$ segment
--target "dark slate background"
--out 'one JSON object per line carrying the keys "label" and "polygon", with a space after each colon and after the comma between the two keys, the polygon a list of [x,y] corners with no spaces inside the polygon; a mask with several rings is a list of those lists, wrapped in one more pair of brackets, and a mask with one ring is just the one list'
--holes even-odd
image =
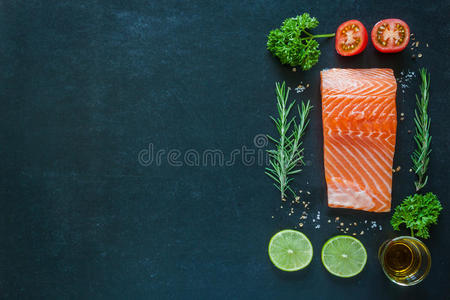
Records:
{"label": "dark slate background", "polygon": [[[449,1],[116,1],[10,1],[0,1],[0,173],[0,297],[4,299],[186,299],[287,298],[322,299],[329,297],[340,299],[449,299],[449,166],[449,37]],[[428,67],[432,75],[430,113],[432,118],[433,150],[431,157],[430,182],[426,189],[438,193],[445,207],[438,225],[433,227],[428,245],[434,258],[430,276],[420,285],[407,288],[396,286],[384,277],[375,255],[382,241],[396,235],[389,226],[390,215],[327,209],[326,204],[322,152],[319,70],[332,67],[391,67],[399,77],[401,71],[416,70],[422,66]],[[274,132],[268,116],[275,113],[274,83],[284,80],[293,88],[301,82],[311,84],[303,94],[292,93],[292,99],[310,99],[315,107],[305,140],[306,168],[296,179],[296,188],[311,191],[302,198],[311,202],[311,212],[321,211],[320,229],[315,229],[309,218],[302,231],[310,237],[315,249],[313,261],[307,269],[293,274],[279,272],[269,262],[266,250],[270,237],[280,229],[296,227],[301,211],[296,205],[293,216],[288,216],[289,204],[281,209],[278,194],[259,163],[244,163],[240,157],[233,166],[170,166],[166,151],[173,149],[202,153],[207,149],[219,149],[228,156],[234,149],[257,149],[253,142],[255,135]],[[341,22],[353,18],[361,20],[369,30],[380,19],[394,17],[404,19],[416,35],[423,58],[412,61],[410,50],[394,55],[378,54],[370,43],[363,54],[352,58],[338,57],[334,50],[334,39],[321,40],[322,55],[318,64],[308,72],[294,72],[283,66],[265,50],[266,34],[286,18],[308,11],[322,22],[315,33],[333,32]],[[382,225],[382,230],[370,230],[360,237],[368,252],[368,262],[364,271],[353,279],[340,279],[328,274],[321,264],[319,252],[324,242],[339,231],[325,221],[336,216],[347,222],[373,220]],[[408,129],[413,129],[414,95],[417,91],[417,77],[397,98],[398,112],[405,112],[405,120],[399,123],[395,166],[402,166],[393,181],[393,205],[413,192],[413,176],[408,171],[414,143]],[[151,144],[157,150],[165,150],[162,160],[146,166],[139,163],[137,155]]]}

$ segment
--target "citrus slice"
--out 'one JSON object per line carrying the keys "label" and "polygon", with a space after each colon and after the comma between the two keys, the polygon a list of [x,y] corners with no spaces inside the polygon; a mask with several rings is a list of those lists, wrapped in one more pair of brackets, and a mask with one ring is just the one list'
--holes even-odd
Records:
{"label": "citrus slice", "polygon": [[308,238],[302,233],[297,230],[283,230],[275,234],[271,239],[269,243],[268,252],[270,259],[275,266],[281,270],[286,271],[296,271],[305,268],[311,262],[313,255],[313,250],[312,245]]}
{"label": "citrus slice", "polygon": [[350,236],[340,235],[331,238],[323,245],[321,256],[322,262],[325,268],[332,274],[336,276],[345,278],[352,277],[360,273],[363,269],[367,260],[367,253],[362,243],[357,239]]}

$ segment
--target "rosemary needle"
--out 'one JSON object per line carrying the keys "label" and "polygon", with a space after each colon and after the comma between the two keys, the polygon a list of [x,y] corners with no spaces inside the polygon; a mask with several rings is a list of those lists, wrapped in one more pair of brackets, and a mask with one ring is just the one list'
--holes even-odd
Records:
{"label": "rosemary needle", "polygon": [[295,196],[297,196],[289,184],[293,179],[291,176],[301,171],[298,167],[303,163],[303,151],[301,139],[309,122],[308,116],[312,107],[308,100],[306,104],[302,102],[301,107],[297,105],[299,117],[298,124],[294,117],[289,120],[289,115],[295,103],[295,101],[288,104],[289,91],[283,82],[282,84],[276,83],[276,87],[278,118],[271,117],[275,125],[280,138],[278,140],[270,136],[267,137],[275,144],[276,149],[268,150],[270,167],[266,167],[266,174],[276,182],[274,184],[280,192],[282,199],[285,199],[288,190]]}
{"label": "rosemary needle", "polygon": [[430,146],[431,144],[431,137],[429,132],[431,120],[428,115],[427,108],[428,110],[430,79],[430,75],[425,68],[419,70],[421,80],[420,89],[420,98],[416,94],[417,106],[415,113],[415,134],[414,139],[417,145],[416,149],[413,153],[411,157],[414,165],[413,169],[417,176],[417,180],[415,183],[416,191],[418,191],[424,187],[428,180],[428,176],[426,175],[429,163],[429,157],[431,150]]}

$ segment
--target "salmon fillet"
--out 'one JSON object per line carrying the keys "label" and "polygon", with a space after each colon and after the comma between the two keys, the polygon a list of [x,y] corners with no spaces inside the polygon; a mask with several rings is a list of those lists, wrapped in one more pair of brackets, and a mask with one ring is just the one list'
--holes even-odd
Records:
{"label": "salmon fillet", "polygon": [[392,69],[329,69],[321,71],[322,112],[324,143],[324,161],[328,200],[328,207],[347,208],[375,212],[389,212],[391,207],[392,169],[395,146],[397,121],[395,100],[397,84]]}

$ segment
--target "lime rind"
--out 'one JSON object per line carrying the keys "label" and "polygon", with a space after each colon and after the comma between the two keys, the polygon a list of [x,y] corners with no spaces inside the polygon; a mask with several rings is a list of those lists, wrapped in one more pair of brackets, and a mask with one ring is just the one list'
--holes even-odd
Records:
{"label": "lime rind", "polygon": [[313,254],[313,248],[309,239],[302,233],[298,231],[289,229],[287,230],[283,230],[275,234],[270,240],[268,250],[269,257],[272,263],[280,270],[291,272],[300,270],[308,266],[312,260]]}
{"label": "lime rind", "polygon": [[[358,275],[364,268],[367,261],[367,253],[363,244],[357,239],[351,236],[343,235],[339,235],[329,239],[322,248],[321,259],[324,266],[330,273],[336,276],[344,278],[349,278]],[[351,253],[350,259],[346,260],[346,264],[342,264],[342,260],[338,257],[342,255],[343,249],[350,253]],[[338,268],[333,268],[329,266],[338,266]],[[351,243],[348,243],[350,239]]]}

